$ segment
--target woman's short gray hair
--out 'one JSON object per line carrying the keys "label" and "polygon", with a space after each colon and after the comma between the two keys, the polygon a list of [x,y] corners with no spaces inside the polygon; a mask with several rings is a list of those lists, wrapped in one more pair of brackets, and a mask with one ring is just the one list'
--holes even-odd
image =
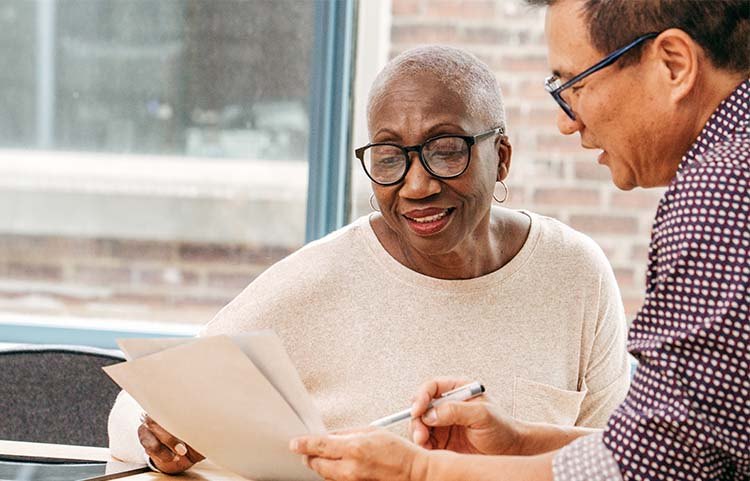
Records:
{"label": "woman's short gray hair", "polygon": [[487,127],[505,127],[505,114],[502,94],[495,75],[485,63],[469,52],[453,47],[438,45],[428,45],[410,49],[400,54],[386,64],[376,77],[370,90],[367,111],[369,120],[374,104],[387,90],[394,80],[424,74],[430,74],[453,92],[465,99],[469,114],[488,123]]}

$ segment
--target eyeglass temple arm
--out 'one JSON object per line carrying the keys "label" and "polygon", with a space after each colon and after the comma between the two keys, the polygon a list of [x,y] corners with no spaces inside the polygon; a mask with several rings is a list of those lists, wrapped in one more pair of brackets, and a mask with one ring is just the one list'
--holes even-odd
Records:
{"label": "eyeglass temple arm", "polygon": [[556,89],[555,92],[559,92],[567,88],[594,72],[607,67],[616,61],[626,52],[638,44],[648,39],[653,38],[660,34],[657,32],[651,32],[638,38],[629,44],[613,52],[599,62],[577,75]]}

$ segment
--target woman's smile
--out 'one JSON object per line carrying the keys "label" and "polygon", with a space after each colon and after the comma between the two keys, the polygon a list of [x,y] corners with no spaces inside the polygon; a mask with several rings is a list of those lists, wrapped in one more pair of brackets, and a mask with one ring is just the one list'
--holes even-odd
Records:
{"label": "woman's smile", "polygon": [[432,208],[411,210],[401,215],[406,219],[407,224],[414,233],[418,235],[425,236],[434,234],[440,231],[448,224],[455,209],[452,207],[450,208]]}

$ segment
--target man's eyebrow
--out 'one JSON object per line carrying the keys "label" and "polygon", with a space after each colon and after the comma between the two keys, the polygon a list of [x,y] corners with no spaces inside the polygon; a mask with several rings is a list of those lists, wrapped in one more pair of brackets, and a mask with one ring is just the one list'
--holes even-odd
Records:
{"label": "man's eyebrow", "polygon": [[553,75],[561,79],[569,79],[575,76],[576,75],[571,72],[567,71],[558,69],[554,69],[552,72]]}

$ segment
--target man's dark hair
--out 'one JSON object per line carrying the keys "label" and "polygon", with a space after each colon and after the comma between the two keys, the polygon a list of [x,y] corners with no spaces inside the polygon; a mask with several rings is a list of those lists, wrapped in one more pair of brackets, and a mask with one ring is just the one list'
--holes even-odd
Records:
{"label": "man's dark hair", "polygon": [[[735,72],[750,73],[750,0],[583,0],[581,10],[589,30],[590,40],[595,48],[604,53],[608,53],[625,45],[644,33],[660,32],[669,28],[677,28],[687,33],[701,46],[716,67]],[[536,6],[553,6],[561,0],[525,0],[528,4]],[[638,54],[622,58],[620,66],[625,66],[638,60]]]}

